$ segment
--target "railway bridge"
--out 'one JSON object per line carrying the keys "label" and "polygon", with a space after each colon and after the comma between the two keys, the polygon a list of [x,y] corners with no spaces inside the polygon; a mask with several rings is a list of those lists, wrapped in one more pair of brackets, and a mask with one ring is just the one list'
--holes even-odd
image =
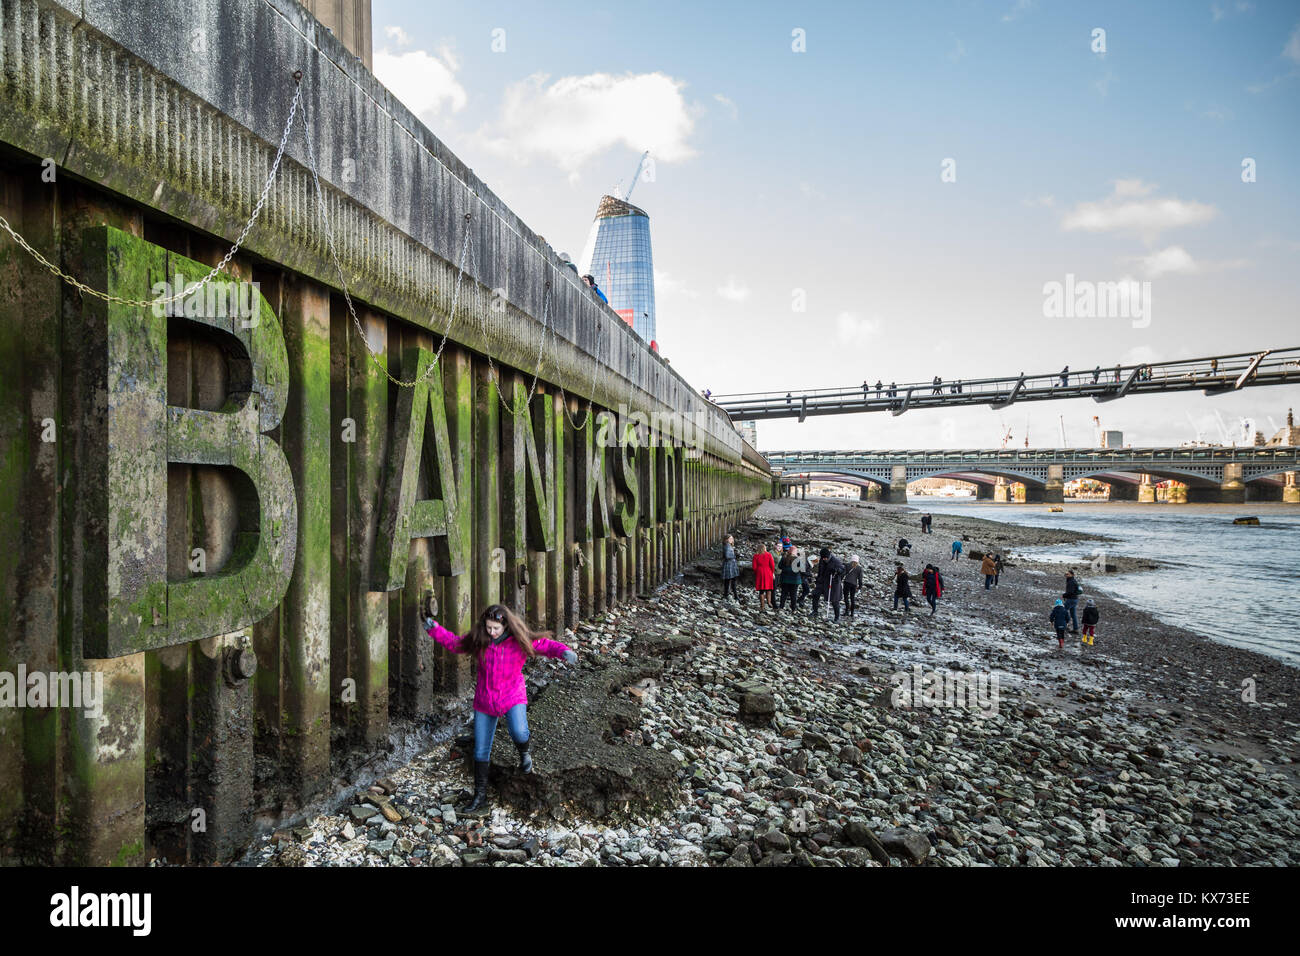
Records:
{"label": "railway bridge", "polygon": [[1233,503],[1254,500],[1300,501],[1295,474],[1300,467],[1300,449],[1291,446],[1238,448],[1208,447],[1145,448],[809,451],[775,451],[764,454],[778,476],[773,483],[774,494],[784,495],[812,480],[839,481],[860,486],[864,501],[871,486],[879,486],[884,501],[906,503],[908,482],[924,478],[951,478],[977,484],[977,499],[1010,501],[1012,484],[1024,485],[1026,502],[1062,502],[1065,482],[1088,477],[1109,485],[1111,500],[1155,501],[1154,481],[1172,479],[1187,486],[1187,501]]}

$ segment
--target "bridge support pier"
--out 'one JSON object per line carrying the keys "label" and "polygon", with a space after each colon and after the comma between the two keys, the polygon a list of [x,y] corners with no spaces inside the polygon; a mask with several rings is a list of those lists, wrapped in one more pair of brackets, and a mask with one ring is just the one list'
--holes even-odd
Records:
{"label": "bridge support pier", "polygon": [[1282,500],[1287,503],[1300,503],[1300,486],[1297,485],[1297,472],[1287,472],[1285,475],[1285,484],[1282,490]]}
{"label": "bridge support pier", "polygon": [[900,504],[907,504],[907,470],[905,465],[893,465],[892,469],[891,482],[884,498],[887,503]]}
{"label": "bridge support pier", "polygon": [[1185,502],[1192,503],[1222,503],[1229,504],[1244,503],[1246,499],[1246,488],[1243,478],[1243,466],[1239,463],[1228,463],[1223,466],[1223,481],[1216,487],[1207,487],[1187,486]]}
{"label": "bridge support pier", "polygon": [[1047,470],[1047,480],[1042,493],[1042,500],[1046,503],[1064,503],[1064,489],[1063,466],[1058,464],[1049,464]]}
{"label": "bridge support pier", "polygon": [[993,501],[995,497],[996,486],[982,483],[976,483],[976,493],[975,497],[977,501]]}
{"label": "bridge support pier", "polygon": [[1009,503],[1013,500],[1012,485],[1000,479],[993,489],[993,500],[998,503]]}
{"label": "bridge support pier", "polygon": [[865,502],[870,500],[869,487],[864,485],[860,488],[859,495],[859,501]]}
{"label": "bridge support pier", "polygon": [[1137,489],[1137,501],[1140,503],[1156,503],[1156,489],[1151,480],[1151,475],[1143,474],[1139,485]]}

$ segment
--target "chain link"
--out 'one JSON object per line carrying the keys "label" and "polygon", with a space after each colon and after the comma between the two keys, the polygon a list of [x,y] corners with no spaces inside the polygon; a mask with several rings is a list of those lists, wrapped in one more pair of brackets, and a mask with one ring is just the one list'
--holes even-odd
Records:
{"label": "chain link", "polygon": [[304,107],[302,119],[303,129],[321,222],[325,230],[329,252],[336,269],[349,312],[372,364],[383,373],[392,384],[405,388],[413,388],[429,378],[438,365],[446,345],[458,306],[462,282],[465,274],[466,257],[470,246],[472,212],[464,215],[464,234],[460,256],[459,269],[447,322],[433,360],[419,376],[410,380],[400,379],[391,374],[376,352],[370,346],[368,338],[357,314],[336,249],[333,231],[330,224],[316,162],[309,118]]}
{"label": "chain link", "polygon": [[192,295],[201,289],[229,264],[232,257],[237,253],[260,214],[279,169],[284,151],[301,97],[302,89],[299,74],[295,74],[296,86],[289,113],[275,158],[258,200],[252,213],[235,242],[219,263],[202,279],[189,288],[170,296],[163,296],[150,300],[129,299],[109,294],[93,288],[67,273],[48,260],[15,231],[4,217],[0,215],[0,226],[25,250],[48,271],[84,294],[109,302],[140,308],[157,307]]}

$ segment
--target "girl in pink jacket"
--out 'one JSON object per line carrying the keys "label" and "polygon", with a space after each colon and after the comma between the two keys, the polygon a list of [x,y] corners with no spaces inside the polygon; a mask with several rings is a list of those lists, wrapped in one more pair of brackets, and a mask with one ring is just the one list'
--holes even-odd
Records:
{"label": "girl in pink jacket", "polygon": [[533,631],[511,610],[500,604],[493,604],[485,610],[468,634],[459,637],[430,618],[425,619],[430,637],[452,653],[473,653],[476,667],[476,688],[474,700],[475,772],[475,796],[464,812],[477,811],[485,801],[491,750],[499,718],[505,716],[510,735],[520,753],[520,770],[531,773],[530,735],[526,715],[527,698],[522,665],[536,654],[563,659],[571,665],[577,662],[577,654],[562,643],[550,639],[550,631]]}

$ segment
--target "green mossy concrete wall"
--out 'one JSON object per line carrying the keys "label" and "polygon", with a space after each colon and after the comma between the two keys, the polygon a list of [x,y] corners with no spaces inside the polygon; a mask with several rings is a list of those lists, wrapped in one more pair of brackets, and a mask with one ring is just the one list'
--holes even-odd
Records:
{"label": "green mossy concrete wall", "polygon": [[[390,717],[424,715],[472,690],[469,662],[435,649],[419,627],[426,606],[461,633],[488,602],[511,602],[536,624],[558,630],[658,585],[755,508],[771,489],[771,474],[725,419],[588,292],[569,281],[551,250],[293,5],[276,0],[115,5],[8,0],[0,6],[0,212],[46,256],[96,288],[139,300],[179,272],[192,281],[218,260],[251,211],[283,119],[279,66],[300,62],[308,78],[329,205],[358,313],[354,321],[327,255],[297,138],[257,225],[219,283],[259,282],[254,325],[191,310],[176,317],[78,294],[4,240],[0,252],[0,671],[78,671],[103,678],[102,714],[71,707],[0,707],[0,862],[134,864],[160,856],[176,862],[228,860],[263,821],[286,818],[387,741]],[[202,22],[225,52],[219,71],[155,46],[141,23],[169,24]],[[339,142],[374,150],[366,183],[335,184]],[[454,320],[449,313],[467,210],[475,249]],[[54,50],[57,75],[34,60],[36,50]],[[385,377],[425,378],[422,389],[401,389]],[[643,416],[629,424],[611,414],[622,406]],[[549,342],[534,391],[534,365],[542,342]]]}

